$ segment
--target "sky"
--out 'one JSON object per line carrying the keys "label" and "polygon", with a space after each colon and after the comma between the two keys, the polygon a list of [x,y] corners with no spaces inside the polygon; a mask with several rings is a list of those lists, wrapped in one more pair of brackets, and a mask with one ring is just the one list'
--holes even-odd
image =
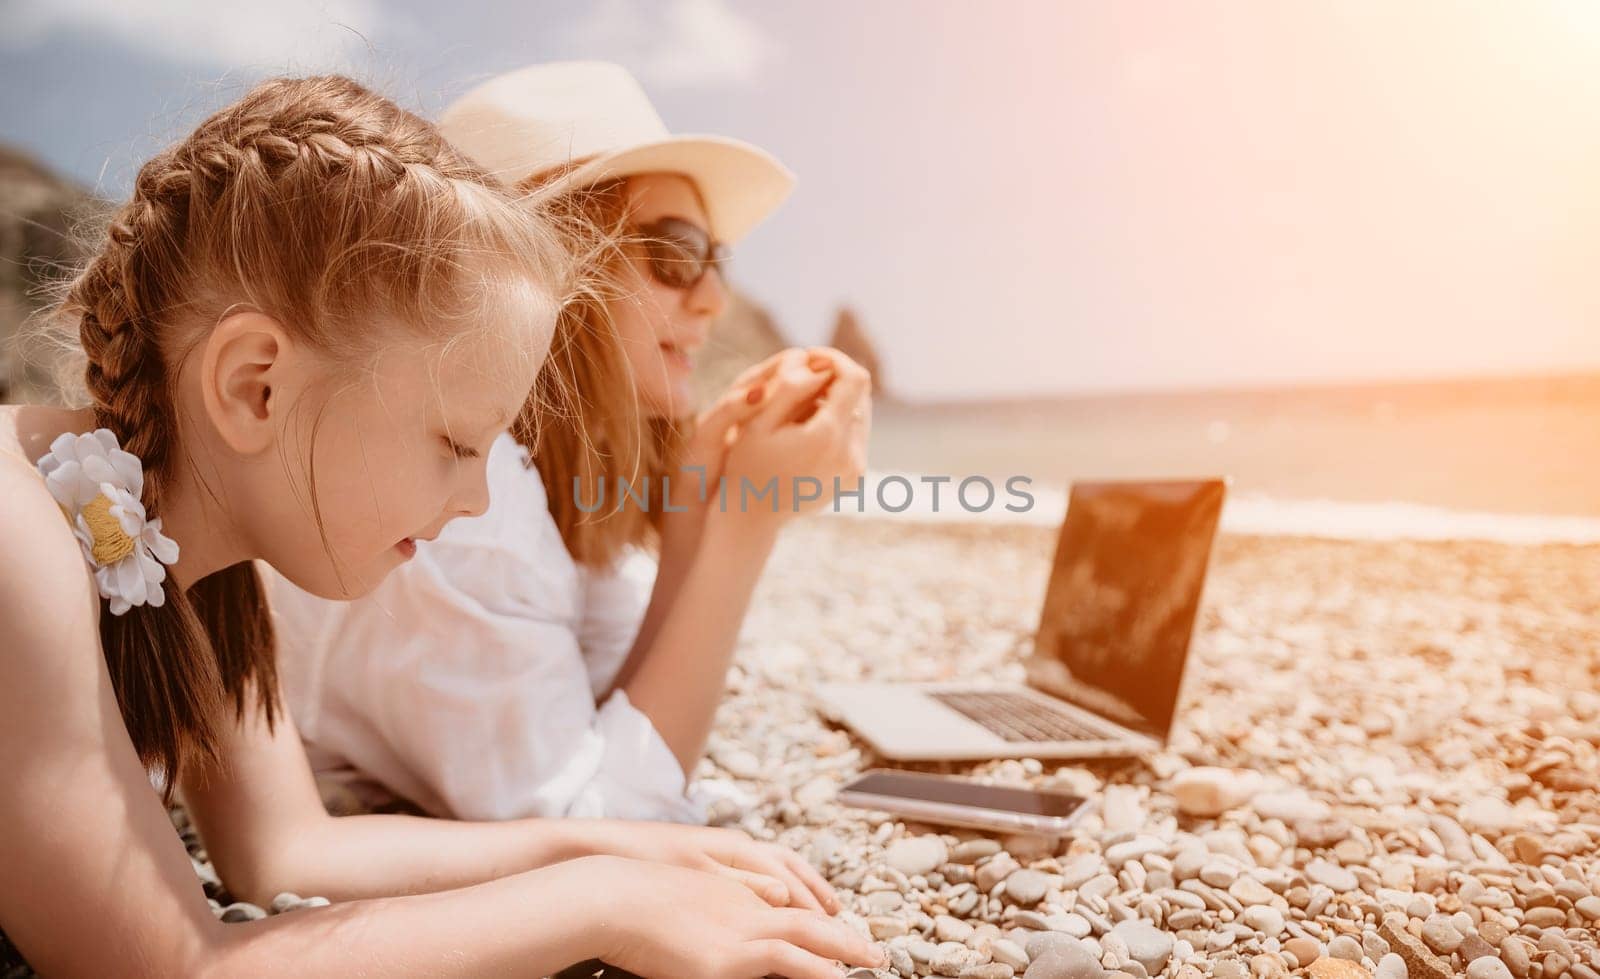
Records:
{"label": "sky", "polygon": [[575,58],[614,59],[638,74],[673,131],[734,135],[770,149],[800,175],[795,195],[737,249],[732,275],[799,343],[823,341],[841,304],[850,304],[883,352],[887,386],[908,399],[956,399],[1600,370],[1600,5],[1586,0],[1421,0],[965,3],[960,0],[776,3],[730,0],[519,0],[502,4],[281,0],[270,5],[213,0],[0,0],[0,137],[112,196],[124,196],[139,162],[260,77],[287,71],[344,70],[429,116],[483,78],[533,62]]}

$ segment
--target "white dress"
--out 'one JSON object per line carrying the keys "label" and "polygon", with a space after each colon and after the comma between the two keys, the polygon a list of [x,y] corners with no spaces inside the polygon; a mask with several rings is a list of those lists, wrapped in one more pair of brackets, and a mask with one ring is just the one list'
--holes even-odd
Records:
{"label": "white dress", "polygon": [[309,596],[265,568],[278,636],[280,677],[285,699],[318,771],[352,768],[435,815],[471,819],[567,816],[705,822],[705,803],[689,797],[685,776],[651,722],[619,690],[597,704],[625,660],[648,603],[656,568],[652,558],[638,551],[601,574],[574,562],[549,512],[543,483],[520,444],[504,433],[495,441],[488,460],[489,508],[482,517],[455,519],[367,597],[345,604]]}

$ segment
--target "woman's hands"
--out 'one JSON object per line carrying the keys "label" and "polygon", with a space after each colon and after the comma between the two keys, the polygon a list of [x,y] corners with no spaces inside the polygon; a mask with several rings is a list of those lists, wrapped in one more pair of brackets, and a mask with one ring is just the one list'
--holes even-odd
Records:
{"label": "woman's hands", "polygon": [[578,833],[587,852],[643,860],[703,871],[742,885],[774,907],[788,907],[832,914],[842,907],[830,885],[800,856],[784,846],[759,842],[736,830],[651,822],[624,822],[613,820],[567,820],[566,825]]}
{"label": "woman's hands", "polygon": [[[789,349],[759,366],[745,386],[761,395],[747,394],[744,401],[759,404],[759,409],[740,420],[727,451],[722,473],[726,480],[726,504],[719,500],[719,511],[777,516],[780,520],[821,508],[832,496],[836,479],[841,486],[854,483],[864,473],[871,412],[869,373],[841,352],[829,348]],[[730,395],[742,387],[736,383]]]}
{"label": "woman's hands", "polygon": [[609,964],[657,979],[752,979],[775,973],[791,979],[839,979],[838,959],[851,966],[880,967],[887,963],[881,948],[843,923],[812,910],[773,907],[729,877],[678,867],[611,857],[585,858],[585,874],[594,881],[589,892],[602,896],[605,905],[622,909],[620,920],[604,929],[598,957]]}

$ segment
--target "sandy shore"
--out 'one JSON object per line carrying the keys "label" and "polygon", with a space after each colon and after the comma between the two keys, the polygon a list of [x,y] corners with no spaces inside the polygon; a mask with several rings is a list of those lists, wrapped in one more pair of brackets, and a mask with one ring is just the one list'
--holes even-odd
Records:
{"label": "sandy shore", "polygon": [[[835,805],[836,786],[879,761],[860,742],[817,717],[808,694],[819,681],[866,678],[1019,678],[1055,543],[1052,529],[817,518],[787,532],[756,598],[702,776],[731,780],[759,800],[751,811],[719,803],[717,821],[793,845],[820,866],[840,890],[852,920],[887,943],[898,975],[989,979],[1116,975],[1220,976],[1498,975],[1595,977],[1600,969],[1600,775],[1600,546],[1355,542],[1232,536],[1220,540],[1172,748],[1141,762],[1065,766],[1028,760],[943,767],[980,778],[1093,792],[1104,807],[1064,842],[941,831]],[[1212,766],[1258,772],[1262,783],[1247,800],[1213,818],[1180,812],[1178,798]]]}

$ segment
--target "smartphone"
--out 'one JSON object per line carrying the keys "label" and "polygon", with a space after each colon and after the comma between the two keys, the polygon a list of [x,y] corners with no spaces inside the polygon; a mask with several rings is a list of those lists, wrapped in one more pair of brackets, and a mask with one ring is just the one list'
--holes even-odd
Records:
{"label": "smartphone", "polygon": [[843,788],[837,797],[840,803],[854,807],[887,811],[920,821],[1004,832],[1025,832],[1056,836],[1065,835],[1089,809],[1089,800],[1072,794],[979,784],[954,777],[875,768]]}

